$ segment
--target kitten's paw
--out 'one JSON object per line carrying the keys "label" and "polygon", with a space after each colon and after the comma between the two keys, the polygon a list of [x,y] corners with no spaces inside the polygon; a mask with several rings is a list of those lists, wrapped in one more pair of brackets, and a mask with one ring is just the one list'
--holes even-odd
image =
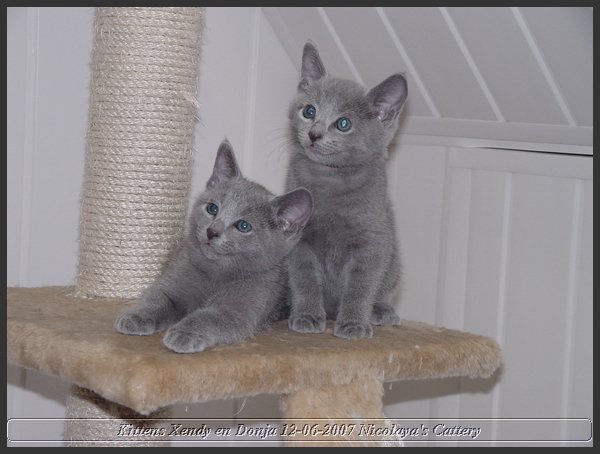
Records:
{"label": "kitten's paw", "polygon": [[303,333],[321,333],[325,331],[326,322],[324,317],[317,317],[310,315],[291,315],[288,321],[289,328],[292,330]]}
{"label": "kitten's paw", "polygon": [[163,339],[164,345],[171,350],[178,353],[189,353],[200,352],[206,349],[208,345],[205,339],[200,335],[196,333],[192,333],[174,328],[168,330]]}
{"label": "kitten's paw", "polygon": [[155,321],[151,318],[142,316],[134,312],[126,312],[121,314],[116,321],[114,326],[117,331],[124,334],[133,335],[153,335],[157,330]]}
{"label": "kitten's paw", "polygon": [[387,304],[377,304],[374,305],[370,321],[374,325],[400,325],[401,321],[399,316],[395,312],[393,307]]}
{"label": "kitten's paw", "polygon": [[373,330],[370,323],[364,323],[352,321],[348,322],[342,322],[340,323],[336,321],[334,328],[334,335],[338,337],[349,339],[356,338],[371,338],[373,334]]}

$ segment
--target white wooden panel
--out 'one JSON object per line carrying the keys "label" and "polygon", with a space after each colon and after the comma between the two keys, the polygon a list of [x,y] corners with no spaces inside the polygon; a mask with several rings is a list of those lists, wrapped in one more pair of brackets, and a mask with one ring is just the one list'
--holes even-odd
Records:
{"label": "white wooden panel", "polygon": [[[445,313],[460,309],[460,297],[464,296],[464,323],[460,327],[460,315],[452,314],[458,328],[494,337],[504,349],[504,366],[489,380],[461,379],[455,395],[432,400],[432,415],[446,417],[458,408],[461,417],[591,417],[591,406],[582,402],[592,391],[591,346],[592,325],[590,321],[592,308],[591,253],[591,198],[592,159],[586,157],[476,149],[451,149],[449,157],[449,183],[445,209],[458,214],[448,216],[444,229],[441,253],[442,263],[455,265],[449,286],[444,286],[441,298]],[[519,437],[518,429],[504,430],[496,423],[495,435],[502,438]],[[568,424],[560,423],[555,426],[564,436],[575,435]],[[577,408],[584,413],[571,413],[572,402],[579,399]],[[576,361],[583,366],[582,372],[573,365]],[[464,293],[461,284],[453,279],[465,282]]]}
{"label": "white wooden panel", "polygon": [[[510,184],[509,175],[502,172],[472,170],[472,184],[473,184],[469,225],[469,239],[464,319],[462,330],[488,336],[502,343],[498,327],[498,319],[503,317],[505,301],[502,283],[504,274],[506,270],[507,236],[505,231],[507,227],[508,206],[506,199],[510,194],[506,186]],[[481,418],[490,417],[493,406],[493,396],[491,392],[499,374],[495,374],[494,378],[486,380],[462,380],[460,387],[460,418]]]}
{"label": "white wooden panel", "polygon": [[469,238],[467,274],[468,278],[465,291],[465,308],[463,328],[484,335],[495,337],[497,333],[497,308],[501,301],[500,277],[503,271],[503,256],[507,247],[503,230],[506,215],[505,204],[507,174],[500,172],[472,170],[473,186],[469,224]]}
{"label": "white wooden panel", "polygon": [[[564,417],[593,418],[593,344],[591,340],[593,336],[593,180],[581,181],[581,195],[580,206],[581,224],[577,228],[579,249],[575,265],[578,271],[575,277],[574,297],[575,301],[571,332],[572,338],[568,341],[569,347],[566,352],[570,357],[570,365],[565,386]],[[573,435],[567,431],[565,435]]]}
{"label": "white wooden panel", "polygon": [[[419,155],[427,162],[421,146],[403,146],[392,157],[396,161],[405,153],[404,167],[395,162],[396,179],[390,178],[395,207],[399,206],[399,193],[413,200],[414,205],[407,204],[402,211],[405,224],[426,225],[428,221],[414,219],[419,201],[428,200],[434,192],[446,193],[444,204],[445,220],[442,226],[440,291],[440,307],[437,323],[489,336],[498,340],[505,349],[505,368],[488,380],[455,379],[416,383],[397,383],[385,393],[386,413],[389,417],[409,417],[413,414],[443,417],[476,417],[545,416],[551,408],[554,416],[563,416],[564,362],[565,325],[572,239],[574,187],[578,178],[592,178],[591,159],[587,157],[477,149],[451,149],[449,154],[447,184],[441,187],[432,186],[426,197],[414,187],[415,182],[427,176],[427,172],[417,164]],[[399,228],[400,238],[419,249],[426,242],[414,230]],[[580,398],[590,392],[591,374],[581,377],[582,388],[568,390]],[[535,324],[538,338],[530,341],[531,330],[518,325],[523,311],[527,314],[529,324]],[[403,254],[405,267],[424,266],[424,261],[410,254]],[[576,343],[588,339],[587,350],[578,360],[590,359],[591,325]],[[512,387],[527,386],[528,403],[522,406],[520,389],[506,389]],[[425,305],[411,317],[426,321]],[[584,292],[591,292],[591,264],[584,267],[590,280]],[[419,282],[418,286],[427,285],[413,274],[405,285]],[[590,240],[581,235],[581,247],[591,248]],[[505,437],[511,435],[497,426],[496,435]],[[537,329],[539,319],[543,323],[551,325],[551,329]],[[544,362],[531,370],[532,357]],[[515,301],[515,295],[525,292],[524,301]],[[537,283],[522,277],[534,273]],[[555,244],[551,249],[542,245],[549,241]],[[442,181],[436,170],[430,170],[429,176],[436,175]],[[569,371],[567,375],[570,387],[573,379]],[[515,275],[523,280],[515,284]],[[515,246],[515,231],[519,239]]]}
{"label": "white wooden panel", "polygon": [[77,264],[79,208],[85,150],[85,139],[88,117],[90,70],[89,64],[92,41],[93,8],[39,8],[39,40],[36,87],[32,87],[36,97],[35,108],[34,153],[32,170],[31,229],[29,257],[29,286],[74,284]]}
{"label": "white wooden panel", "polygon": [[285,21],[279,12],[280,8],[274,7],[262,7],[261,9],[276,36],[276,38],[281,44],[293,65],[296,69],[298,74],[300,74],[301,64],[301,58],[304,42],[296,42],[295,38],[291,33]]}
{"label": "white wooden panel", "polygon": [[[324,9],[360,75],[367,88],[373,87],[392,74],[405,71],[409,89],[409,96],[404,111],[404,115],[431,116],[431,113],[418,86],[414,81],[415,75],[409,71],[406,63],[383,26],[380,18],[374,8],[330,7]],[[357,24],[371,31],[367,34],[357,33]]]}
{"label": "white wooden panel", "polygon": [[278,8],[278,12],[284,22],[287,29],[291,36],[293,36],[296,46],[292,49],[287,49],[290,53],[290,57],[300,65],[302,54],[302,50],[305,43],[310,40],[318,49],[326,69],[329,73],[339,77],[351,79],[355,79],[352,70],[345,59],[334,41],[330,30],[316,8],[300,7],[286,7],[284,8]]}
{"label": "white wooden panel", "polygon": [[[404,146],[393,149],[388,167],[388,181],[394,210],[402,271],[401,289],[399,297],[398,311],[400,318],[435,323],[435,316],[438,280],[438,267],[446,159],[446,149],[442,147],[414,146]],[[429,381],[403,382],[384,385],[384,411],[387,416],[397,418],[428,418],[430,413],[430,399],[438,394],[440,387],[439,380]]]}
{"label": "white wooden panel", "polygon": [[[447,176],[443,212],[442,231],[444,236],[441,242],[439,261],[439,273],[435,325],[442,326],[453,329],[462,329],[465,311],[465,296],[467,277],[467,257],[469,250],[469,224],[472,194],[472,171],[468,169],[447,169]],[[437,387],[442,390],[441,396],[431,402],[431,418],[459,418],[459,398],[460,382],[457,378],[440,381]]]}
{"label": "white wooden panel", "polygon": [[248,31],[252,29],[252,10],[248,8],[206,8],[205,15],[204,42],[200,59],[198,96],[199,106],[198,114],[199,120],[196,126],[194,140],[194,157],[190,204],[197,194],[204,191],[206,182],[211,174],[218,147],[223,138],[227,137],[232,144],[241,169],[245,171],[246,106],[248,101],[248,66],[252,37],[248,37]]}
{"label": "white wooden panel", "polygon": [[437,8],[411,7],[384,9],[406,50],[417,69],[442,117],[463,118],[471,118],[485,120],[496,120],[495,116],[464,56]]}
{"label": "white wooden panel", "polygon": [[447,118],[442,119],[410,116],[405,119],[401,127],[404,134],[421,135],[435,143],[436,136],[442,136],[445,145],[450,146],[480,147],[493,146],[523,150],[543,151],[559,153],[580,154],[593,154],[593,127],[577,127],[562,125],[534,124],[529,123],[486,121],[476,121]]}
{"label": "white wooden panel", "polygon": [[561,91],[578,125],[593,126],[593,56],[593,9],[589,7],[528,7],[521,9],[533,36]]}
{"label": "white wooden panel", "polygon": [[456,168],[449,171],[449,178],[445,190],[448,194],[444,208],[444,216],[443,233],[446,237],[440,253],[440,267],[438,296],[436,310],[436,324],[453,329],[461,329],[464,322],[466,284],[467,278],[467,259],[469,251],[469,225],[472,191],[472,170]]}
{"label": "white wooden panel", "polygon": [[34,52],[27,47],[28,25],[28,8],[7,8],[7,156],[6,161],[7,165],[6,182],[7,193],[6,197],[7,209],[7,285],[19,285],[25,277],[20,274],[21,258],[22,213],[23,205],[22,195],[23,191],[24,162],[26,135],[26,106],[25,102],[27,65],[28,56]]}
{"label": "white wooden panel", "polygon": [[259,22],[259,42],[256,60],[252,64],[257,73],[255,90],[255,108],[248,111],[248,127],[252,129],[253,140],[250,152],[252,153],[248,176],[262,184],[270,190],[278,194],[284,191],[289,155],[289,140],[288,113],[289,104],[295,95],[300,77],[300,73],[292,63],[281,44],[277,39],[268,20],[261,11]]}
{"label": "white wooden panel", "polygon": [[511,241],[506,295],[507,302],[504,344],[504,372],[502,380],[501,414],[506,417],[559,417],[564,360],[562,356],[565,332],[564,320],[566,307],[570,236],[574,182],[565,179],[515,174],[513,184],[513,207],[510,236]]}
{"label": "white wooden panel", "polygon": [[466,45],[476,62],[485,80],[505,119],[510,122],[565,124],[567,123],[540,69],[532,55],[528,45],[509,8],[486,7],[476,8],[456,8],[449,8],[450,14],[457,26]]}
{"label": "white wooden panel", "polygon": [[397,239],[399,245],[402,270],[401,290],[398,307],[401,318],[421,320],[430,323],[434,323],[436,306],[438,278],[438,261],[446,162],[446,151],[444,147],[401,147],[392,152],[392,158],[388,165],[388,179],[396,221]]}
{"label": "white wooden panel", "polygon": [[551,176],[563,178],[580,178],[591,179],[593,174],[592,156],[569,156],[508,150],[487,149],[475,148],[471,149],[457,148],[452,148],[449,157],[449,167],[465,168],[526,174],[544,176]]}

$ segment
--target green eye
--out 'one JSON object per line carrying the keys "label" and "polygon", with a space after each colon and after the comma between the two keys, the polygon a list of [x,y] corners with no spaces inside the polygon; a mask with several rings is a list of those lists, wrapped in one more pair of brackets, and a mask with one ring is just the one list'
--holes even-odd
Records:
{"label": "green eye", "polygon": [[235,226],[239,231],[243,233],[247,233],[251,231],[252,229],[252,225],[246,221],[244,220],[240,220],[236,222]]}
{"label": "green eye", "polygon": [[214,216],[217,215],[219,211],[219,207],[214,203],[208,203],[206,207],[206,211],[210,214]]}
{"label": "green eye", "polygon": [[352,126],[352,125],[349,119],[345,117],[340,117],[336,122],[336,128],[342,132],[346,132],[350,130]]}

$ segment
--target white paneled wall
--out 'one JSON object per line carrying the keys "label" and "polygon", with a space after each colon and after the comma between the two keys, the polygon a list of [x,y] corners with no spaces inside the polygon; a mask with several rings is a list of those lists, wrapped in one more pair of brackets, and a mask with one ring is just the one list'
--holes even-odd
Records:
{"label": "white paneled wall", "polygon": [[[453,148],[437,138],[402,136],[390,155],[389,174],[403,261],[403,290],[399,307],[401,317],[487,335],[497,340],[504,349],[504,366],[491,380],[450,379],[386,384],[385,413],[391,418],[466,417],[592,417],[592,157],[486,149]],[[79,197],[83,173],[93,12],[92,8],[8,8],[7,275],[8,286],[73,285],[76,273]],[[287,107],[297,84],[297,62],[292,62],[260,8],[207,8],[205,43],[200,67],[199,120],[196,131],[192,195],[201,191],[211,170],[216,148],[226,135],[235,147],[243,172],[275,192],[283,191],[287,156],[285,151]],[[68,383],[10,365],[8,370],[7,417],[63,417]],[[176,416],[221,418],[280,417],[275,396],[260,396],[248,399],[175,406]],[[502,427],[495,426],[496,435],[506,437]],[[461,12],[453,11],[454,20],[462,21]],[[568,154],[578,150],[561,145]],[[371,75],[379,81],[389,74]],[[329,16],[336,21],[336,11],[330,9]],[[569,436],[567,424],[559,429]]]}

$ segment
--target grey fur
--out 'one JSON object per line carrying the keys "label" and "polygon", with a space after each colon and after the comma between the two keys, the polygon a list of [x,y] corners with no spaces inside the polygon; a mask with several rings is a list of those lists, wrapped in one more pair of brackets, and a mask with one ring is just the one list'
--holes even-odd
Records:
{"label": "grey fur", "polygon": [[[312,197],[306,189],[300,188],[277,197],[261,186],[242,177],[230,144],[225,140],[219,147],[212,175],[208,181],[206,191],[199,195],[193,206],[182,243],[169,259],[160,277],[145,290],[134,307],[121,314],[116,321],[115,329],[123,334],[148,335],[167,330],[162,342],[171,350],[181,353],[198,352],[217,344],[228,344],[250,337],[280,316],[285,307],[287,256],[299,240],[312,211]],[[250,223],[253,229],[245,234],[235,227],[240,218]],[[214,216],[207,211],[208,203],[215,203],[220,210]]]}
{"label": "grey fur", "polygon": [[[326,318],[335,318],[334,335],[345,338],[372,337],[372,325],[399,325],[400,320],[390,302],[400,278],[399,256],[395,236],[394,218],[387,190],[385,163],[388,146],[398,127],[398,118],[407,96],[406,80],[402,74],[394,74],[366,93],[364,88],[354,82],[328,76],[314,45],[307,43],[304,48],[301,79],[296,97],[290,106],[289,115],[293,147],[287,177],[287,188],[302,186],[310,190],[314,199],[314,211],[304,231],[302,239],[290,256],[289,269],[291,300],[290,328],[300,332],[324,332]],[[352,128],[346,133],[336,129],[336,120],[344,116],[352,122]],[[315,106],[315,118],[306,118],[302,112],[307,105]]]}

